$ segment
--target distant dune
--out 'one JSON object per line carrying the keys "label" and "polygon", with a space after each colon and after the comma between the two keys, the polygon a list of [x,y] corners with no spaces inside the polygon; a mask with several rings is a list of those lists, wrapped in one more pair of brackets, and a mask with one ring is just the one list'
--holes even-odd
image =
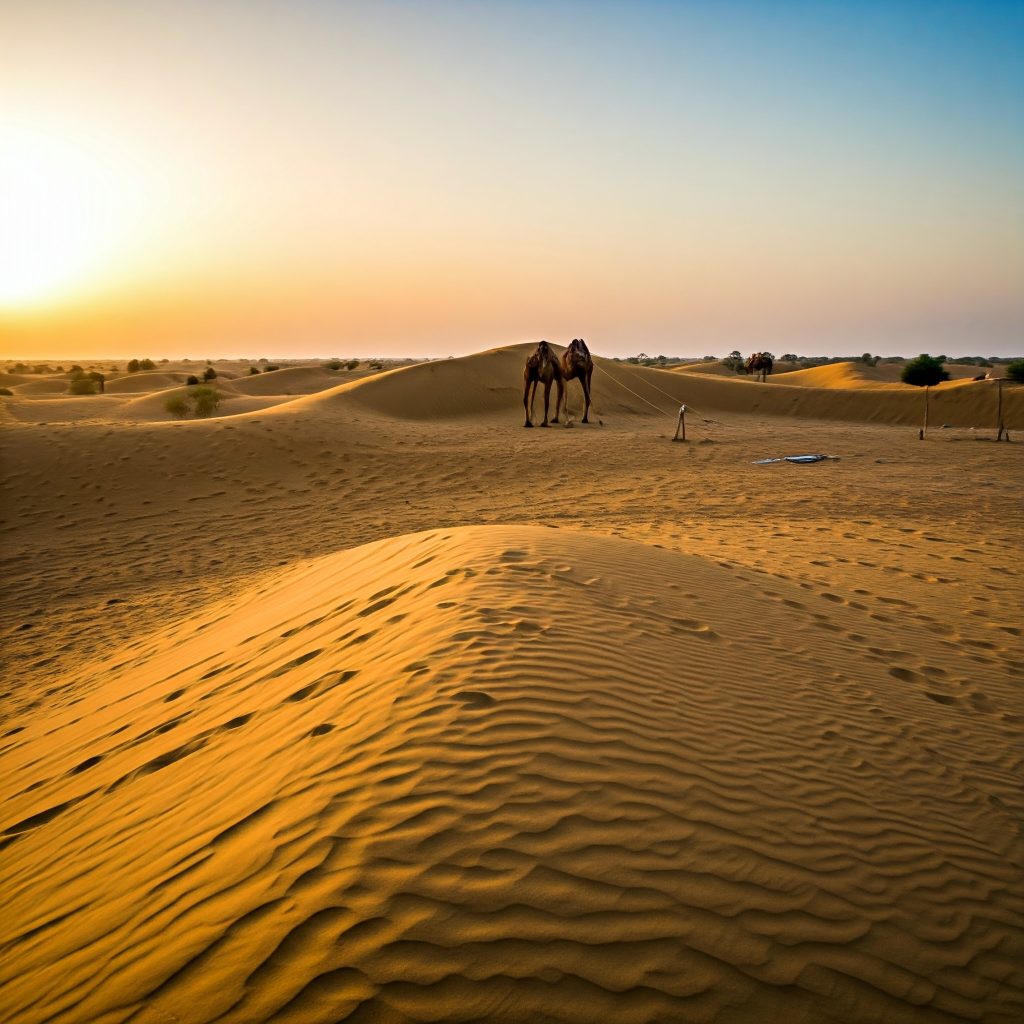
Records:
{"label": "distant dune", "polygon": [[[675,416],[682,402],[696,410],[914,425],[923,417],[923,395],[919,389],[898,383],[899,367],[892,364],[869,367],[861,363],[840,363],[774,374],[765,385],[709,362],[663,370],[596,357],[593,383],[594,415]],[[376,415],[418,421],[493,415],[514,418],[522,412],[522,368],[531,346],[518,344],[459,358],[418,363],[382,372],[332,371],[318,365],[291,367],[250,376],[242,369],[221,368],[212,384],[222,396],[219,417],[262,411],[274,405],[282,415],[318,414],[341,407]],[[68,380],[62,375],[11,385],[14,396],[3,401],[9,418],[26,422],[70,422],[79,418],[145,422],[175,420],[163,405],[170,394],[184,395],[185,373],[175,369],[113,377],[106,384],[107,395],[121,397],[123,405],[53,405],[44,412],[30,403],[67,394]],[[931,390],[932,421],[963,428],[995,427],[996,385],[991,381],[971,382],[977,367],[951,367],[955,380]],[[1024,429],[1024,388],[1008,386],[1004,392],[1004,422],[1013,429]],[[582,416],[582,395],[578,382],[569,388],[569,412],[574,421]],[[542,413],[544,397],[539,393],[536,406]]]}

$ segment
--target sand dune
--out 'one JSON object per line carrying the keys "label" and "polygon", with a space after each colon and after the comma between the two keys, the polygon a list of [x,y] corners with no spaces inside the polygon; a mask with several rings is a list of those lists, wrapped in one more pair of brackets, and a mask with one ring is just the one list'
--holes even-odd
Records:
{"label": "sand dune", "polygon": [[[980,443],[951,430],[917,441],[920,394],[887,389],[769,385],[598,362],[594,406],[604,425],[581,426],[579,386],[573,386],[574,429],[521,429],[522,346],[382,373],[302,396],[241,395],[241,381],[218,377],[225,416],[163,423],[167,393],[0,399],[4,600],[0,606],[7,684],[0,696],[0,1020],[15,1022],[520,1021],[1017,1021],[1024,1009],[1020,645],[1020,444]],[[994,385],[967,383],[932,397],[978,416]],[[827,451],[837,463],[755,466],[756,458]],[[690,444],[670,443],[678,401],[690,403]],[[1003,394],[1019,422],[1021,388]]]}
{"label": "sand dune", "polygon": [[239,394],[260,395],[308,394],[335,387],[344,382],[351,376],[346,371],[333,371],[317,366],[303,366],[286,368],[256,375],[241,376],[233,382]]}
{"label": "sand dune", "polygon": [[[532,346],[517,344],[461,358],[420,363],[368,374],[331,371],[319,366],[292,367],[252,376],[221,373],[213,383],[222,396],[220,418],[275,409],[280,415],[323,415],[341,411],[421,422],[489,415],[512,418],[522,413],[522,366]],[[834,364],[777,375],[764,385],[742,375],[721,376],[712,371],[660,370],[597,357],[593,382],[593,412],[596,419],[626,415],[674,418],[682,402],[699,414],[732,413],[916,425],[923,417],[922,390],[888,380],[897,372],[892,366],[871,368],[859,363]],[[163,407],[167,397],[182,391],[183,373],[166,371],[135,374],[108,382],[107,391],[127,398],[124,407],[73,405],[42,411],[8,400],[11,417],[22,422],[68,422],[78,418],[146,421],[173,420]],[[994,430],[996,423],[996,384],[992,381],[972,382],[966,372],[976,367],[959,367],[961,377],[931,390],[931,422],[965,429]],[[11,387],[17,400],[67,395],[65,378],[45,378]],[[1024,387],[1005,385],[1003,422],[1014,430],[1024,429]],[[583,410],[581,386],[574,381],[569,388],[569,419],[579,421]],[[544,400],[540,393],[535,408],[541,414]]]}
{"label": "sand dune", "polygon": [[[1013,975],[1022,892],[1017,718],[968,706],[950,723],[951,689],[919,669],[912,651],[931,639],[929,626],[883,619],[841,592],[818,606],[801,588],[649,546],[537,526],[441,530],[391,539],[280,571],[73,675],[46,699],[48,707],[4,740],[5,970],[0,996],[8,1021],[517,1020],[826,1019],[840,1001],[844,1020],[876,1020],[1011,1019],[1023,993]],[[982,686],[984,704],[1005,705],[1015,694],[994,674]],[[971,669],[967,650],[943,659],[951,677]]]}
{"label": "sand dune", "polygon": [[[887,387],[905,390],[912,386],[902,384],[900,378],[904,364],[877,364],[873,366],[851,361],[801,369],[785,373],[783,383],[790,385],[829,388],[872,388]],[[937,386],[938,389],[947,389],[958,384],[971,381],[974,377],[988,372],[994,377],[1000,376],[1000,367],[987,370],[974,366],[949,364],[944,367],[952,379]]]}
{"label": "sand dune", "polygon": [[148,393],[167,389],[185,384],[188,374],[181,372],[175,373],[163,371],[142,371],[108,379],[105,384],[105,392],[111,394],[129,394]]}

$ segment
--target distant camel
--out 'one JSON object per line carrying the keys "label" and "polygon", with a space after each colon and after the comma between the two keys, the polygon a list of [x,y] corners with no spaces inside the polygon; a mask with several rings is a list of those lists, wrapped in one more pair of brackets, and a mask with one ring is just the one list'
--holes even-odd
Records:
{"label": "distant camel", "polygon": [[540,426],[548,427],[548,419],[550,391],[553,381],[557,386],[555,416],[551,422],[557,423],[559,406],[563,396],[563,385],[562,376],[557,357],[546,340],[541,340],[533,354],[528,357],[524,371],[524,389],[523,402],[526,413],[525,427],[529,428],[533,426],[531,420],[534,401],[538,383],[544,383],[544,420]]}
{"label": "distant camel", "polygon": [[581,423],[589,423],[588,415],[591,402],[591,379],[594,367],[593,361],[584,339],[573,339],[563,355],[561,361],[561,369],[562,375],[565,379],[566,403],[567,410],[567,395],[569,382],[573,379],[579,379],[583,390],[585,403],[584,413]]}
{"label": "distant camel", "polygon": [[746,374],[759,374],[761,382],[766,382],[767,377],[772,371],[774,358],[770,352],[761,352],[753,354],[749,357],[744,365]]}

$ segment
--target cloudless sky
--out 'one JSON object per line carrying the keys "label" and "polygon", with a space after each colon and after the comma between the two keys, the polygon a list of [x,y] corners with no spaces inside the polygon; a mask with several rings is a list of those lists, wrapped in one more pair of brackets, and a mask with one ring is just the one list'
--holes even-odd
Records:
{"label": "cloudless sky", "polygon": [[861,2],[331,2],[327,0],[4,0],[0,5],[0,356],[449,355],[542,336],[560,342],[581,334],[602,354],[721,354],[733,349],[823,354],[1016,354],[1024,351],[1024,3]]}

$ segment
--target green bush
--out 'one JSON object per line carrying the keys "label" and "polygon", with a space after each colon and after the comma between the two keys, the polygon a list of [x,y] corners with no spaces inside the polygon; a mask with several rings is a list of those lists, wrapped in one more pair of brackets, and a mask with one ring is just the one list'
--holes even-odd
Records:
{"label": "green bush", "polygon": [[209,381],[214,379],[218,376],[216,372],[211,366],[207,366],[203,374],[203,381]]}
{"label": "green bush", "polygon": [[85,376],[78,376],[70,381],[69,388],[69,393],[73,395],[92,395],[97,393],[97,382],[89,377]]}
{"label": "green bush", "polygon": [[186,385],[190,386],[199,385],[199,379],[194,375],[189,375],[186,380]]}
{"label": "green bush", "polygon": [[220,395],[212,388],[201,386],[195,388],[189,393],[195,404],[195,413],[197,417],[208,417],[214,415],[219,407]]}
{"label": "green bush", "polygon": [[905,383],[920,387],[929,387],[950,379],[950,375],[943,367],[941,358],[932,357],[927,354],[921,354],[915,359],[907,363],[901,373],[901,380]]}
{"label": "green bush", "polygon": [[1006,375],[1009,380],[1019,383],[1024,383],[1024,359],[1018,359],[1009,363],[1006,368]]}
{"label": "green bush", "polygon": [[167,412],[179,418],[184,418],[187,414],[190,408],[188,402],[184,396],[177,394],[168,397],[165,401],[164,407]]}

